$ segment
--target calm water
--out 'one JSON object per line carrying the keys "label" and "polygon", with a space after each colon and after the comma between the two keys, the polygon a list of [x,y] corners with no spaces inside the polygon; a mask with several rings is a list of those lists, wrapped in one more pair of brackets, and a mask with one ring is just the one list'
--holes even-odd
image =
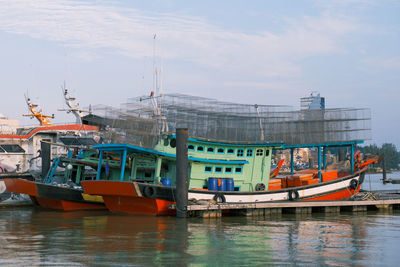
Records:
{"label": "calm water", "polygon": [[[125,266],[169,266],[173,265],[182,266],[254,266],[261,265],[340,266],[399,266],[400,258],[400,211],[383,213],[375,212],[333,215],[318,214],[306,215],[285,215],[261,218],[225,217],[217,219],[192,218],[187,220],[168,217],[131,216],[111,214],[107,212],[59,212],[36,208],[3,209],[0,212],[0,266]],[[371,176],[371,186],[382,187],[376,176]],[[384,185],[382,189],[400,189],[400,185]],[[370,186],[367,177],[366,184]]]}

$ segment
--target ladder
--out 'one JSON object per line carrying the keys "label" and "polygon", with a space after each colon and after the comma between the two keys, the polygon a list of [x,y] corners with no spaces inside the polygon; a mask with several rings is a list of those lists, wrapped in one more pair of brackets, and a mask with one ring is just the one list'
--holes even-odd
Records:
{"label": "ladder", "polygon": [[52,180],[56,170],[59,164],[61,159],[59,158],[61,157],[58,157],[54,159],[50,168],[45,178],[44,179],[44,183],[51,183]]}

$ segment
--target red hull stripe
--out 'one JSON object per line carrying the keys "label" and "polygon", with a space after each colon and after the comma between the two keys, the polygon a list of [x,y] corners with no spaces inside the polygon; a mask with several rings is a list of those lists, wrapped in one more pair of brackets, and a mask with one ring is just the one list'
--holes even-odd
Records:
{"label": "red hull stripe", "polygon": [[157,199],[154,199],[142,197],[113,196],[107,194],[107,196],[103,196],[104,202],[106,206],[110,211],[120,213],[136,214],[155,215],[171,215],[175,214],[175,210],[168,209],[168,205],[175,204],[175,202]]}
{"label": "red hull stripe", "polygon": [[4,180],[5,184],[8,191],[14,193],[27,194],[27,195],[36,197],[39,195],[38,194],[35,182],[22,179],[15,179],[7,178],[5,179]]}
{"label": "red hull stripe", "polygon": [[114,181],[82,181],[82,185],[86,194],[90,194],[101,195],[107,208],[113,212],[136,214],[159,215],[171,215],[175,214],[175,211],[168,208],[169,204],[174,204],[175,202],[165,200],[140,197],[136,195],[133,183]]}
{"label": "red hull stripe", "polygon": [[41,207],[59,210],[67,211],[88,210],[93,210],[106,209],[106,207],[101,203],[98,204],[92,203],[75,202],[69,201],[52,199],[36,197],[37,202],[38,202]]}
{"label": "red hull stripe", "polygon": [[132,183],[116,181],[104,181],[98,180],[96,181],[82,181],[81,184],[85,192],[85,193],[89,194],[105,196],[107,195],[128,196],[134,197],[138,196],[136,194]]}
{"label": "red hull stripe", "polygon": [[80,131],[78,130],[85,131],[97,131],[99,130],[98,126],[94,126],[82,124],[71,124],[69,125],[60,125],[44,126],[38,127],[30,132],[29,134],[25,135],[0,135],[0,138],[9,139],[28,139],[32,136],[38,132],[47,131],[52,131],[69,130],[73,130]]}
{"label": "red hull stripe", "polygon": [[320,196],[302,199],[300,200],[303,201],[324,201],[339,200],[348,199],[355,194],[357,194],[359,191],[361,186],[359,186],[356,190],[347,188],[343,190],[331,193],[328,193]]}

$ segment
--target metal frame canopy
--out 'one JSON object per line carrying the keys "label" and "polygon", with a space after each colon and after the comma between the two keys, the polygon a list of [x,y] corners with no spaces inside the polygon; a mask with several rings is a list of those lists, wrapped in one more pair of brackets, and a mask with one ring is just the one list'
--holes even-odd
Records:
{"label": "metal frame canopy", "polygon": [[361,144],[365,142],[363,141],[354,141],[350,142],[346,142],[330,143],[310,144],[288,145],[284,145],[282,146],[282,150],[286,149],[290,149],[291,157],[291,174],[295,173],[294,172],[294,149],[297,148],[317,148],[318,150],[318,172],[320,183],[321,179],[322,161],[324,166],[326,165],[326,155],[325,153],[321,153],[324,148],[329,147],[350,147],[351,149],[351,156],[350,160],[351,166],[351,172],[353,175],[354,171],[354,155],[355,147],[359,144]]}
{"label": "metal frame canopy", "polygon": [[108,107],[103,105],[93,106],[93,115],[87,118],[88,122],[105,128],[104,137],[114,143],[129,143],[149,148],[153,148],[159,140],[160,136],[172,134],[180,127],[188,128],[189,136],[211,140],[218,140],[224,142],[264,142],[275,143],[282,142],[289,145],[350,142],[366,140],[371,138],[371,113],[369,109],[363,108],[338,108],[318,110],[294,110],[291,106],[275,105],[241,104],[194,96],[179,94],[162,94],[164,95],[131,98],[119,108]]}

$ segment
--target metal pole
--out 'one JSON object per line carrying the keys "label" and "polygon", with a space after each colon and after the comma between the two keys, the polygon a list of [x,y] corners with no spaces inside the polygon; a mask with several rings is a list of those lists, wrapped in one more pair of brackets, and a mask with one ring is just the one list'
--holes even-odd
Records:
{"label": "metal pole", "polygon": [[177,218],[186,218],[186,212],[188,200],[188,152],[187,148],[188,132],[188,128],[177,128],[176,131],[176,200]]}
{"label": "metal pole", "polygon": [[42,170],[42,179],[45,179],[50,168],[51,152],[51,145],[50,143],[42,142],[41,140],[41,152]]}
{"label": "metal pole", "polygon": [[351,148],[351,156],[350,160],[351,168],[351,174],[355,173],[354,172],[354,146],[352,143]]}
{"label": "metal pole", "polygon": [[291,174],[294,174],[294,148],[292,148],[290,149],[291,161]]}
{"label": "metal pole", "polygon": [[320,183],[322,181],[321,168],[321,146],[318,146],[318,173]]}

